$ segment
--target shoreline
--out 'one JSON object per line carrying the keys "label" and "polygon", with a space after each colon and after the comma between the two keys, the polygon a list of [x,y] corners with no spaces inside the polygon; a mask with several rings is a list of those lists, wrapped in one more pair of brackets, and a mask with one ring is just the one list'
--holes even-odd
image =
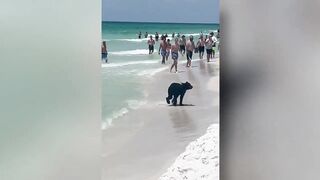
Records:
{"label": "shoreline", "polygon": [[[219,91],[218,86],[209,87],[208,82],[214,82],[218,83],[219,77],[219,61],[208,63],[200,60],[194,61],[192,69],[186,69],[183,62],[179,64],[180,73],[169,73],[164,70],[147,79],[144,87],[148,93],[145,104],[140,107],[125,114],[116,120],[113,127],[103,131],[103,145],[102,149],[103,167],[103,179],[128,179],[132,180],[137,179],[158,179],[184,150],[187,145],[201,136],[205,133],[209,125],[219,123]],[[192,106],[173,107],[167,105],[164,99],[166,96],[168,86],[172,81],[179,82],[189,81],[195,88],[186,94],[184,101],[185,104],[192,104]],[[166,69],[169,71],[169,62]]]}

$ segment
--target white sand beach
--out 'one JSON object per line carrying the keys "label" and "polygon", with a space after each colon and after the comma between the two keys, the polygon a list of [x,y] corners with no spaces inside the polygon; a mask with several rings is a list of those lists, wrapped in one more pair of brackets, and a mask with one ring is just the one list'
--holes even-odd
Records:
{"label": "white sand beach", "polygon": [[[168,68],[149,78],[144,84],[145,93],[148,95],[140,107],[125,114],[112,123],[114,124],[103,131],[102,158],[102,180],[134,180],[179,179],[186,177],[189,179],[214,179],[218,179],[219,153],[219,139],[218,135],[219,113],[219,60],[216,58],[214,62],[207,63],[206,60],[194,61],[191,68],[185,68],[185,63],[180,63],[178,69],[180,73],[169,73],[169,63],[164,66]],[[186,106],[171,106],[166,103],[165,99],[169,85],[173,82],[185,82],[188,81],[194,86],[192,90],[187,91],[183,102]],[[178,167],[187,170],[182,172],[178,171]],[[190,168],[191,162],[196,165]],[[184,158],[187,154],[188,158]]]}

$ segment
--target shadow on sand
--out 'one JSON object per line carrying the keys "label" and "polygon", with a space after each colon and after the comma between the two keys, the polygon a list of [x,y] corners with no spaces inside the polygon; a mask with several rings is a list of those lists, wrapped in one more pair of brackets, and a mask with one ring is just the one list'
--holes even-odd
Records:
{"label": "shadow on sand", "polygon": [[[181,105],[177,104],[176,106],[196,106],[193,104],[183,104]],[[170,106],[175,107],[174,105],[170,104],[171,105],[167,105]]]}

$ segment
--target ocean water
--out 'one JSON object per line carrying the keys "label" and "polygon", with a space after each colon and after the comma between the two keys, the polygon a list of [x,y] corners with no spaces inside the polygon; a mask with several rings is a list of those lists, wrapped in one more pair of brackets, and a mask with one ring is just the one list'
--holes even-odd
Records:
{"label": "ocean water", "polygon": [[[165,66],[160,63],[161,58],[158,54],[159,42],[156,42],[155,47],[155,52],[151,55],[148,54],[147,38],[144,38],[145,31],[154,36],[155,32],[159,32],[159,35],[167,33],[170,39],[173,32],[186,35],[187,37],[191,35],[195,36],[195,41],[201,32],[207,34],[210,32],[215,31],[219,28],[219,24],[201,24],[147,23],[110,22],[102,22],[102,40],[107,41],[108,53],[108,63],[101,62],[102,70],[102,129],[106,129],[114,124],[112,123],[122,116],[146,103],[144,99],[148,93],[143,90],[143,82],[147,79],[151,78],[157,73],[168,69],[171,63],[171,59],[170,56],[168,62]],[[138,40],[138,34],[141,30],[143,38]],[[185,61],[185,57],[182,57],[180,61]],[[197,54],[193,56],[196,58]]]}

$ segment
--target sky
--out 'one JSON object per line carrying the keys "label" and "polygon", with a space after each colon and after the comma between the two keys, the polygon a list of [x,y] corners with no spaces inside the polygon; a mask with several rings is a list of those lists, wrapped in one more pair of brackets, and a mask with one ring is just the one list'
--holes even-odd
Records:
{"label": "sky", "polygon": [[219,23],[219,0],[102,0],[102,21],[114,21],[137,22],[159,22],[182,23]]}

